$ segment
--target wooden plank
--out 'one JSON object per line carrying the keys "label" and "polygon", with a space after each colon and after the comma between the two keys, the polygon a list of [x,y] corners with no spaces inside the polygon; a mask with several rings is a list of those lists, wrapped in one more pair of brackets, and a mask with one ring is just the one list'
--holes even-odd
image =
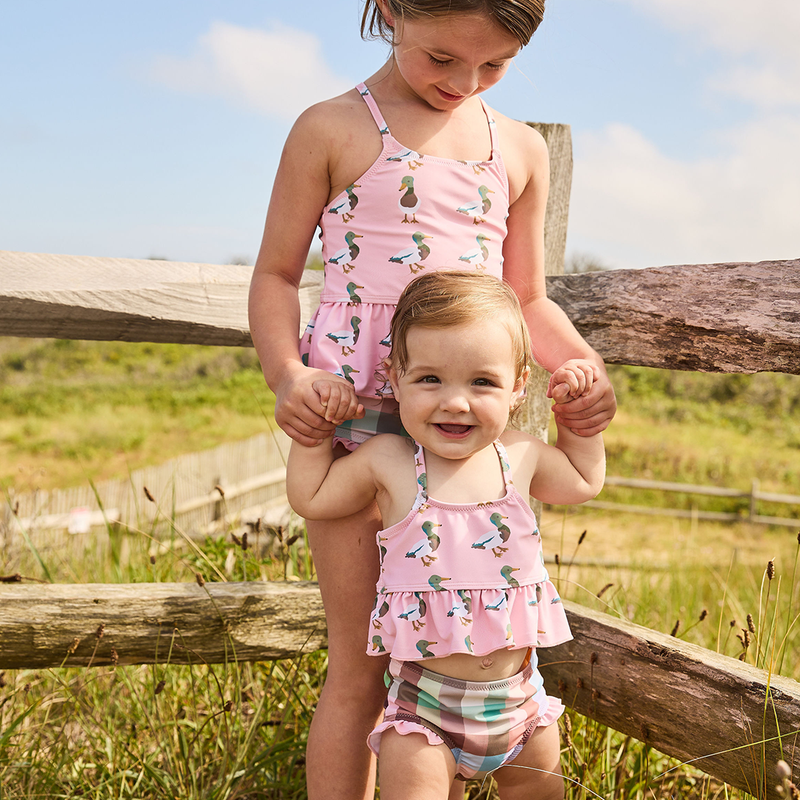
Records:
{"label": "wooden plank", "polygon": [[[688,761],[730,784],[757,794],[764,780],[760,765],[767,764],[766,797],[772,798],[772,769],[778,757],[794,763],[795,775],[800,771],[800,684],[649,629],[565,602],[575,640],[538,653],[548,691],[561,696],[566,705],[612,728],[642,740],[664,753]],[[288,657],[327,646],[325,619],[316,583],[252,583],[67,585],[0,584],[0,669],[156,663],[217,663],[227,660],[265,660]],[[759,743],[778,734],[784,735],[782,755],[777,742]]]}
{"label": "wooden plank", "polygon": [[327,647],[327,629],[317,584],[305,582],[271,583],[173,583],[44,585],[0,584],[0,669],[159,663],[220,663],[227,660],[252,661],[285,658]]}
{"label": "wooden plank", "polygon": [[[548,277],[548,294],[559,304],[591,345],[610,363],[713,372],[747,372],[770,371],[800,374],[800,260],[620,270],[580,275],[555,275]],[[251,269],[244,267],[0,252],[0,335],[131,341],[173,342],[239,346],[251,344],[246,315],[246,300]],[[318,271],[306,271],[300,288],[304,324],[318,299],[323,274]]]}
{"label": "wooden plank", "polygon": [[680,266],[571,275],[548,279],[548,295],[564,309],[582,335],[610,363],[710,372],[749,372],[770,371],[800,374],[800,260]]}
{"label": "wooden plank", "polygon": [[[549,692],[561,697],[565,705],[613,729],[643,741],[662,752],[685,761],[714,776],[759,797],[776,798],[774,768],[779,757],[794,765],[794,775],[800,774],[800,684],[664,634],[570,603],[564,602],[575,639],[560,646],[539,651],[539,664]],[[782,743],[774,739],[780,732]]]}

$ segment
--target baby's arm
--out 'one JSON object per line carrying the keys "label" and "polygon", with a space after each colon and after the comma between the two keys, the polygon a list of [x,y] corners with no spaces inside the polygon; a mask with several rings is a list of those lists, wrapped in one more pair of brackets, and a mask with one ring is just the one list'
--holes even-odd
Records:
{"label": "baby's arm", "polygon": [[530,486],[530,494],[545,503],[560,504],[578,504],[594,498],[602,489],[605,475],[605,454],[601,433],[590,436],[576,434],[557,420],[558,435],[555,445],[547,445],[535,438],[532,443],[537,450],[535,467]]}
{"label": "baby's arm", "polygon": [[358,512],[376,498],[377,489],[371,457],[373,449],[368,441],[353,452],[338,458],[334,457],[332,441],[330,437],[317,446],[306,447],[296,441],[292,441],[287,467],[287,494],[291,508],[306,519],[337,519]]}

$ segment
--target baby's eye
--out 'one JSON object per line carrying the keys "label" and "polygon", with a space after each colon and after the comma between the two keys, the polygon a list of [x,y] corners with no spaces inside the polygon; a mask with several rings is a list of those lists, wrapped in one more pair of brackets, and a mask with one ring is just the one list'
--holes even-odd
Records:
{"label": "baby's eye", "polygon": [[439,383],[439,379],[434,375],[427,375],[420,379],[422,383],[434,384]]}
{"label": "baby's eye", "polygon": [[494,384],[489,379],[483,378],[478,378],[473,381],[473,384],[477,386],[491,386]]}

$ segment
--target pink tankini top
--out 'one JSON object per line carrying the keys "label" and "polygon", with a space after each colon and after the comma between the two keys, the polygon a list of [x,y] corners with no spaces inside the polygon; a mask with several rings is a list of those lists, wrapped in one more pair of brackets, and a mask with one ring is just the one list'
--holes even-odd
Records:
{"label": "pink tankini top", "polygon": [[427,270],[472,269],[502,277],[502,252],[509,206],[508,180],[497,143],[496,127],[488,108],[484,105],[492,146],[490,161],[461,161],[416,153],[395,140],[365,84],[357,86],[382,136],[382,151],[369,170],[324,208],[320,221],[325,282],[320,305],[301,339],[301,354],[307,365],[337,374],[353,384],[359,397],[379,401],[392,395],[382,362],[389,353],[390,320],[401,292],[414,276]]}
{"label": "pink tankini top", "polygon": [[439,501],[427,495],[424,450],[416,443],[416,470],[419,489],[413,507],[405,519],[377,534],[381,568],[374,608],[371,614],[368,653],[374,655],[388,653],[397,660],[418,660],[463,653],[481,656],[503,648],[550,647],[572,638],[561,600],[545,568],[540,535],[534,512],[514,486],[504,445],[497,441],[495,445],[505,483],[504,497],[488,502],[459,505]]}

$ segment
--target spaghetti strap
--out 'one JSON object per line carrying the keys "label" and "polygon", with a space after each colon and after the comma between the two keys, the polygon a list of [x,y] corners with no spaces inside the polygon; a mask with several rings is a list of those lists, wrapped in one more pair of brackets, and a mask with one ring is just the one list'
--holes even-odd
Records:
{"label": "spaghetti strap", "polygon": [[490,109],[484,101],[482,97],[479,97],[482,106],[487,119],[490,135],[491,146],[493,154],[499,151],[499,145],[497,133],[496,124]]}
{"label": "spaghetti strap", "polygon": [[419,443],[415,441],[415,468],[418,487],[418,493],[427,498],[427,479],[424,452],[424,448]]}
{"label": "spaghetti strap", "polygon": [[360,83],[356,87],[362,97],[367,105],[370,112],[382,136],[383,135],[390,135],[389,129],[374,98],[364,83]]}
{"label": "spaghetti strap", "polygon": [[509,461],[506,450],[500,440],[495,440],[494,444],[500,463],[504,481],[506,486],[512,486],[514,485]]}

